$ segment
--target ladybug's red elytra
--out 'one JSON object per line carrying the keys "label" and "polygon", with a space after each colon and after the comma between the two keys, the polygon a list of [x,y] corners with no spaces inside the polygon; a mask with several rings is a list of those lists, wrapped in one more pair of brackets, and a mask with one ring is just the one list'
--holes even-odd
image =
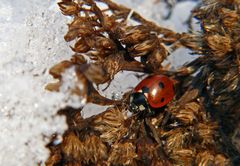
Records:
{"label": "ladybug's red elytra", "polygon": [[146,112],[151,114],[155,114],[151,110],[151,109],[164,107],[166,105],[173,99],[174,95],[174,85],[173,80],[172,80],[168,77],[164,75],[151,75],[142,80],[134,89],[131,95],[130,96],[130,108],[129,106],[130,111],[135,113],[140,111],[142,112]]}

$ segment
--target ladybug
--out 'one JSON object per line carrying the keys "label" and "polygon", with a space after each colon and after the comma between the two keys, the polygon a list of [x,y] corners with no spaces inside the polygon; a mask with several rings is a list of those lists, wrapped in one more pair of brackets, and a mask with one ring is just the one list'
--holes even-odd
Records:
{"label": "ladybug", "polygon": [[134,113],[143,112],[147,114],[147,115],[151,115],[155,114],[154,109],[162,108],[165,106],[173,99],[174,95],[174,85],[173,80],[172,80],[168,77],[164,75],[151,75],[142,80],[134,89],[130,96],[130,103],[129,110]]}

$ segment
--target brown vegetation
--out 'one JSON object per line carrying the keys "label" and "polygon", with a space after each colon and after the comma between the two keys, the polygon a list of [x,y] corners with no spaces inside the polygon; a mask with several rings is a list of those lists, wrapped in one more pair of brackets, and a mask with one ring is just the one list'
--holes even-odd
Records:
{"label": "brown vegetation", "polygon": [[[240,69],[240,38],[239,34],[240,30],[239,8],[240,2],[236,0],[204,0],[201,6],[193,11],[193,16],[199,20],[202,28],[201,34],[187,33],[180,34],[157,25],[145,19],[137,13],[125,7],[108,0],[62,0],[59,4],[61,10],[64,15],[71,16],[73,20],[68,26],[68,31],[64,38],[67,42],[76,41],[72,49],[75,53],[70,59],[57,64],[50,69],[50,73],[54,78],[59,79],[57,83],[48,84],[46,89],[57,92],[62,84],[62,74],[67,68],[74,67],[76,74],[76,86],[71,89],[72,93],[80,96],[88,102],[103,105],[113,105],[102,113],[85,119],[81,117],[81,108],[75,109],[68,107],[58,112],[66,116],[69,129],[64,133],[62,143],[56,145],[52,142],[47,146],[52,153],[46,163],[47,166],[67,165],[65,166],[96,165],[150,165],[154,166],[177,165],[236,165],[240,163],[240,153],[238,137],[240,122],[240,107],[239,103],[240,95],[239,75]],[[94,85],[106,83],[110,84],[116,73],[125,70],[149,74],[164,74],[176,80],[176,97],[162,112],[150,117],[141,117],[134,115],[127,117],[129,91],[125,94],[121,100],[117,101],[106,98],[100,95]],[[161,64],[172,51],[181,47],[191,49],[193,53],[203,55],[175,71],[171,70]],[[129,25],[127,18],[138,22],[138,26]],[[99,2],[107,4],[107,9],[102,9],[97,6]],[[141,61],[137,61],[135,57],[140,57]]]}

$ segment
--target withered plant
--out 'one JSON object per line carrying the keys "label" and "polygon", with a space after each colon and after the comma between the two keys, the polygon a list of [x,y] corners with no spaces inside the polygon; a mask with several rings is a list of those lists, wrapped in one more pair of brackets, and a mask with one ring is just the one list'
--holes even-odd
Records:
{"label": "withered plant", "polygon": [[[72,57],[53,66],[50,70],[50,74],[59,81],[47,85],[46,89],[53,91],[59,91],[64,82],[63,73],[71,68],[75,73],[75,84],[69,90],[72,95],[77,95],[86,102],[102,105],[109,105],[108,109],[102,113],[84,119],[81,115],[82,108],[76,109],[68,107],[59,111],[60,115],[65,115],[67,119],[68,129],[63,136],[63,141],[59,144],[54,144],[54,139],[47,146],[52,153],[46,162],[47,166],[113,165],[150,165],[154,166],[177,165],[240,165],[240,148],[239,141],[240,111],[240,87],[239,83],[240,75],[240,20],[239,15],[240,0],[203,0],[200,6],[192,12],[192,16],[199,20],[202,31],[198,33],[177,33],[147,20],[137,13],[128,8],[108,0],[62,0],[58,4],[63,14],[72,17],[72,21],[68,26],[68,32],[64,37],[67,42],[76,42],[71,48],[75,53]],[[126,92],[120,100],[112,100],[100,95],[96,87],[107,82],[109,85],[119,71],[128,71],[141,72],[147,74],[165,74],[176,81],[174,100],[167,105],[164,110],[153,116],[140,117],[136,115],[127,116],[130,92]],[[172,52],[182,47],[192,50],[192,54],[203,55],[174,71],[161,64]],[[100,8],[98,3],[104,3],[106,8]],[[135,25],[130,24],[129,20],[135,21]],[[140,61],[135,60],[139,57]]]}

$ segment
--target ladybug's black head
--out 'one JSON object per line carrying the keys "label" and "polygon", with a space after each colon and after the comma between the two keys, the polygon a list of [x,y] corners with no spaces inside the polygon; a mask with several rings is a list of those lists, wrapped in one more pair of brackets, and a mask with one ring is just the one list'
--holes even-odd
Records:
{"label": "ladybug's black head", "polygon": [[130,96],[130,98],[129,111],[134,113],[143,112],[147,112],[149,111],[149,107],[147,103],[146,99],[143,93],[135,92],[136,93],[132,93]]}

